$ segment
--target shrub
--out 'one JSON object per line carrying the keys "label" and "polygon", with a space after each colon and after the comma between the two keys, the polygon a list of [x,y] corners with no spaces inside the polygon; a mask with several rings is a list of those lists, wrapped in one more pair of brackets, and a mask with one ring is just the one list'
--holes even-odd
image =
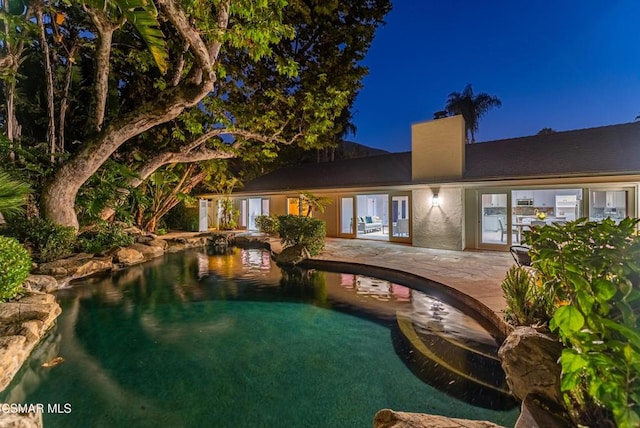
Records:
{"label": "shrub", "polygon": [[255,223],[259,231],[263,233],[270,234],[274,234],[278,232],[278,219],[270,216],[264,215],[255,217]]}
{"label": "shrub", "polygon": [[306,217],[302,217],[291,215],[278,216],[278,228],[281,239],[284,246],[303,245],[309,252],[312,256],[320,253],[324,247],[326,232],[326,226],[324,222],[317,219]]}
{"label": "shrub", "polygon": [[560,361],[562,368],[561,388],[575,424],[605,426],[607,421],[585,421],[585,415],[608,414],[597,409],[605,408],[612,414],[618,427],[640,427],[640,238],[636,231],[638,220],[626,218],[618,224],[608,218],[599,223],[581,219],[563,225],[554,225],[535,229],[526,235],[526,242],[531,245],[532,266],[536,269],[544,287],[555,303],[549,328],[557,332],[564,346]]}
{"label": "shrub", "polygon": [[32,257],[39,262],[46,262],[66,257],[72,254],[77,239],[75,229],[71,227],[66,227],[55,224],[47,220],[36,217],[32,218],[16,217],[9,220],[9,233],[23,243],[32,253]]}
{"label": "shrub", "polygon": [[116,247],[124,247],[133,244],[135,241],[134,237],[126,233],[121,225],[113,223],[102,223],[94,230],[81,234],[78,239],[78,246],[81,251],[92,253],[98,253],[109,250]]}
{"label": "shrub", "polygon": [[30,272],[31,264],[31,259],[28,252],[16,239],[4,236],[0,236],[0,301],[10,300],[18,294],[24,281]]}
{"label": "shrub", "polygon": [[506,320],[515,325],[526,325],[543,324],[549,320],[546,310],[545,298],[542,285],[540,281],[536,281],[535,271],[526,267],[512,266],[509,270],[501,285],[505,299],[507,303]]}

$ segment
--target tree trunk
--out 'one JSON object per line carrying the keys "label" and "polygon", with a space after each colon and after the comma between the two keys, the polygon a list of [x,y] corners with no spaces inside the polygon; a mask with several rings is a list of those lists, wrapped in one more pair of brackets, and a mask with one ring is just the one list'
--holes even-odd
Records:
{"label": "tree trunk", "polygon": [[48,125],[47,138],[50,148],[51,163],[55,163],[55,155],[57,146],[56,142],[55,119],[54,92],[53,76],[49,46],[46,39],[46,32],[43,19],[42,4],[38,4],[36,10],[37,23],[40,30],[40,42],[42,46],[44,61],[45,75],[47,98]]}
{"label": "tree trunk", "polygon": [[[153,102],[145,102],[133,111],[118,117],[107,125],[101,127],[101,131],[87,141],[83,148],[57,170],[52,179],[45,187],[42,198],[43,214],[50,220],[60,225],[73,227],[77,230],[79,226],[75,208],[75,199],[80,188],[122,144],[157,125],[165,123],[178,117],[185,109],[196,105],[213,90],[216,79],[216,75],[213,69],[217,61],[222,42],[218,40],[208,45],[203,41],[197,29],[192,27],[187,16],[173,0],[158,0],[157,2],[169,22],[171,22],[180,36],[190,47],[197,64],[186,78],[178,85],[162,91]],[[217,19],[219,30],[223,31],[227,28],[229,16],[229,0],[220,4]],[[94,19],[91,8],[86,6],[85,11]],[[106,90],[109,86],[104,84],[94,90]],[[108,71],[108,62],[103,66]],[[108,53],[111,47],[105,45]]]}
{"label": "tree trunk", "polygon": [[95,71],[92,98],[90,106],[88,121],[89,129],[93,132],[100,132],[104,122],[108,92],[108,84],[110,64],[110,54],[113,35],[116,28],[108,23],[108,18],[102,19],[101,14],[93,13],[89,13],[98,30],[98,34],[95,58]]}
{"label": "tree trunk", "polygon": [[[58,131],[58,148],[61,153],[64,152],[66,111],[68,107],[68,96],[71,84],[73,67],[74,62],[69,60],[66,65],[64,86],[59,108]],[[78,45],[77,41],[74,41],[69,53],[69,58],[73,58],[77,49]]]}
{"label": "tree trunk", "polygon": [[159,124],[164,123],[175,118],[187,108],[196,104],[213,89],[213,81],[205,81],[200,87],[179,87],[169,90],[152,103],[145,103],[138,110],[123,116],[108,125],[103,131],[90,141],[71,159],[59,168],[51,182],[46,186],[42,199],[44,215],[53,222],[65,226],[71,226],[77,230],[79,226],[75,210],[75,199],[80,188],[123,143],[134,137]]}

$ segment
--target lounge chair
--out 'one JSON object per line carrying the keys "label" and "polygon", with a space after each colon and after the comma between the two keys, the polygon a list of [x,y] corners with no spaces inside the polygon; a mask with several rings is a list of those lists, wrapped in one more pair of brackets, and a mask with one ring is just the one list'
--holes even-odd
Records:
{"label": "lounge chair", "polygon": [[531,266],[531,258],[529,254],[530,247],[519,245],[514,245],[510,247],[510,252],[515,261],[518,266]]}

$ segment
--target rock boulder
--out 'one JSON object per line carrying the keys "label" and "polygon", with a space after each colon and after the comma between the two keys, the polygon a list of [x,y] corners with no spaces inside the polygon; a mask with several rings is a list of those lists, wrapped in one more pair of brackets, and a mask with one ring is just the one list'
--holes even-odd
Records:
{"label": "rock boulder", "polygon": [[0,304],[0,391],[4,390],[11,381],[38,342],[52,326],[55,320],[61,312],[61,308],[55,300],[54,296],[50,294],[31,294],[17,301],[13,301]]}
{"label": "rock boulder", "polygon": [[121,266],[130,266],[144,261],[144,255],[140,252],[132,248],[126,247],[117,249],[114,254],[113,262]]}
{"label": "rock boulder", "polygon": [[137,243],[128,247],[129,249],[137,251],[143,256],[144,260],[150,260],[164,255],[164,249],[159,246],[153,246]]}
{"label": "rock boulder", "polygon": [[560,387],[560,381],[561,367],[558,362],[559,357],[562,351],[562,345],[555,336],[538,331],[531,327],[518,327],[509,335],[502,345],[498,353],[505,373],[507,382],[514,396],[523,401],[528,394],[536,394],[543,399],[556,403],[562,403],[562,398]]}
{"label": "rock boulder", "polygon": [[95,257],[93,254],[81,253],[68,258],[46,263],[42,263],[34,272],[38,274],[54,276],[59,282],[61,279],[70,280],[88,276],[101,272],[107,271],[112,269],[112,262],[111,257]]}
{"label": "rock boulder", "polygon": [[24,288],[29,292],[37,292],[48,293],[57,290],[59,286],[58,282],[53,276],[45,275],[29,275],[23,284]]}
{"label": "rock boulder", "polygon": [[304,246],[300,245],[296,245],[285,248],[280,253],[275,256],[275,260],[278,265],[287,266],[294,266],[303,261],[311,257],[308,251]]}
{"label": "rock boulder", "polygon": [[388,409],[382,409],[376,413],[373,424],[374,428],[503,428],[491,422],[449,418],[442,416],[426,414],[402,412],[398,412]]}
{"label": "rock boulder", "polygon": [[561,408],[555,403],[549,403],[532,394],[528,394],[522,403],[520,416],[516,422],[514,428],[571,428],[573,425],[568,421]]}

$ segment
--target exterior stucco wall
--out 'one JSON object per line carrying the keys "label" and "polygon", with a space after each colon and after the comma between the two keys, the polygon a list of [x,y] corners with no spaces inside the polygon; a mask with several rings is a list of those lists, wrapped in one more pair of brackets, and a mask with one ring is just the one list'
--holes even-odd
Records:
{"label": "exterior stucco wall", "polygon": [[325,207],[324,213],[316,212],[313,213],[313,217],[321,220],[325,221],[326,225],[326,232],[327,236],[332,237],[338,236],[338,209],[339,199],[336,194],[323,194],[315,193],[316,196],[325,197],[331,199],[331,203]]}
{"label": "exterior stucco wall", "polygon": [[[413,213],[413,246],[439,249],[460,250],[465,248],[464,199],[464,190],[459,188],[434,189],[427,188],[412,191]],[[438,193],[439,206],[432,206],[432,198],[434,193]]]}
{"label": "exterior stucco wall", "polygon": [[461,115],[415,124],[412,125],[412,177],[414,181],[429,180],[443,180],[459,178],[463,176],[465,164],[465,125]]}
{"label": "exterior stucco wall", "polygon": [[287,199],[285,195],[272,195],[268,197],[269,201],[269,210],[271,216],[277,216],[286,214],[286,199]]}

